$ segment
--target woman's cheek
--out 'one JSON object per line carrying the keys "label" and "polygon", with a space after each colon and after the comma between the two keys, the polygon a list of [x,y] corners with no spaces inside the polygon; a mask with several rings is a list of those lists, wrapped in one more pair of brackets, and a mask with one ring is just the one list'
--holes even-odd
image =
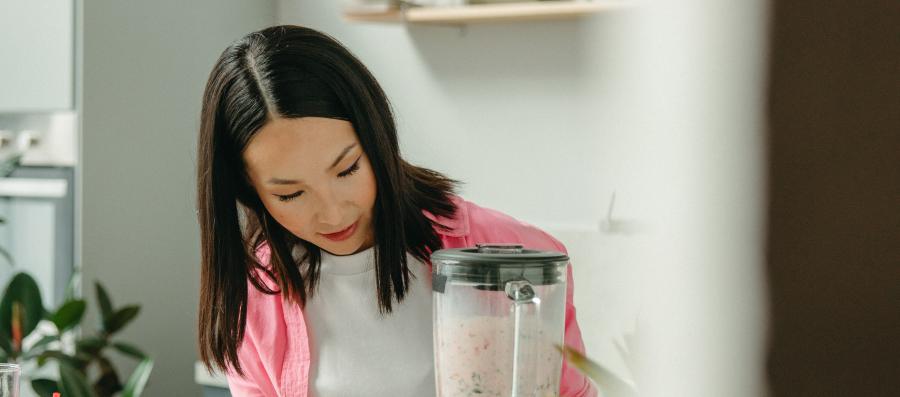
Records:
{"label": "woman's cheek", "polygon": [[274,203],[269,202],[266,206],[268,211],[277,222],[285,229],[298,236],[300,231],[305,229],[302,224],[296,213],[296,210],[291,208],[292,207],[291,202],[281,202],[276,199]]}
{"label": "woman's cheek", "polygon": [[361,190],[360,194],[361,202],[371,205],[374,201],[375,197],[377,193],[377,184],[375,180],[374,174],[371,169],[371,168],[367,166],[366,169],[365,177],[362,184],[364,186]]}
{"label": "woman's cheek", "polygon": [[308,221],[300,215],[294,212],[289,212],[285,214],[286,223],[285,227],[295,235],[301,238],[307,239],[311,236],[308,235],[312,232]]}

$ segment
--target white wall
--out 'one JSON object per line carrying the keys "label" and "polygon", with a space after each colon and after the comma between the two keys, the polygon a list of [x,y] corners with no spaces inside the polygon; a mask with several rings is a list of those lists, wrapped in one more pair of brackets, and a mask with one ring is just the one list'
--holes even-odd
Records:
{"label": "white wall", "polygon": [[[200,391],[193,381],[193,363],[197,359],[196,324],[199,281],[199,233],[195,213],[195,147],[203,88],[210,70],[218,55],[231,41],[274,22],[274,2],[254,0],[142,1],[91,0],[83,2],[83,105],[81,186],[84,293],[91,300],[89,314],[96,320],[93,280],[102,280],[116,304],[141,303],[143,308],[136,321],[127,327],[120,337],[146,350],[157,361],[145,396],[197,396]],[[121,367],[130,371],[131,365]]]}
{"label": "white wall", "polygon": [[[546,228],[568,245],[575,269],[575,300],[588,353],[621,375],[629,372],[613,346],[617,339],[633,330],[640,317],[639,386],[650,396],[754,396],[762,394],[762,344],[764,325],[761,272],[762,256],[763,160],[760,124],[763,58],[764,7],[762,1],[673,0],[648,3],[634,11],[605,13],[578,20],[459,26],[425,26],[349,23],[342,20],[338,3],[309,0],[279,0],[278,22],[310,26],[335,36],[359,56],[381,82],[398,112],[401,144],[406,158],[468,182],[462,194],[471,200]],[[617,192],[612,218],[619,232],[589,232],[593,225],[605,220],[612,192]]]}
{"label": "white wall", "polygon": [[640,241],[635,235],[600,234],[598,225],[606,216],[611,194],[616,191],[616,218],[641,219],[641,202],[651,198],[640,196],[641,175],[634,173],[635,161],[632,150],[646,143],[623,127],[622,111],[638,100],[629,94],[632,83],[624,79],[628,47],[622,31],[632,18],[626,11],[599,15],[581,20],[456,26],[406,26],[402,24],[356,24],[342,21],[338,2],[280,0],[278,23],[303,25],[326,32],[341,41],[369,67],[384,88],[398,115],[402,154],[412,162],[437,170],[466,182],[462,193],[467,199],[545,228],[565,243],[574,261],[576,305],[589,355],[599,358],[619,374],[626,370],[614,349],[612,339],[632,329],[637,309],[633,296],[634,260]]}
{"label": "white wall", "polygon": [[644,159],[647,186],[652,187],[656,198],[646,209],[656,228],[647,237],[647,249],[639,255],[645,273],[641,279],[642,301],[646,310],[642,315],[640,380],[644,396],[745,397],[765,395],[764,366],[766,315],[763,255],[765,194],[764,111],[766,2],[759,0],[674,0],[649,3],[629,30],[635,62],[627,79],[637,82],[635,94],[645,98],[629,117],[628,128],[654,142],[634,154]]}

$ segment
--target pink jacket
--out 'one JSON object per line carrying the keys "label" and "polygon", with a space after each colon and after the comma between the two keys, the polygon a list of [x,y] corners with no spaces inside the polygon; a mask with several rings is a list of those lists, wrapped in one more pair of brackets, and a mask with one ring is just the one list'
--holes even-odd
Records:
{"label": "pink jacket", "polygon": [[[244,338],[238,350],[238,357],[244,373],[244,378],[232,372],[226,374],[232,395],[236,397],[252,396],[279,397],[306,397],[308,393],[310,358],[309,341],[303,311],[296,305],[287,304],[279,295],[267,295],[257,290],[249,283],[247,318]],[[448,231],[437,230],[445,248],[472,247],[481,242],[500,243],[519,243],[530,249],[552,250],[567,253],[565,247],[555,238],[533,226],[517,220],[501,212],[478,206],[455,195],[453,199],[458,209],[454,219],[436,216],[424,210],[425,217],[452,229]],[[562,372],[560,396],[593,397],[598,394],[591,382],[575,369],[564,363]],[[572,301],[573,295],[572,265],[568,266],[568,279],[565,324],[565,343],[584,353],[584,348]],[[269,251],[267,246],[258,252],[262,263],[268,263]]]}

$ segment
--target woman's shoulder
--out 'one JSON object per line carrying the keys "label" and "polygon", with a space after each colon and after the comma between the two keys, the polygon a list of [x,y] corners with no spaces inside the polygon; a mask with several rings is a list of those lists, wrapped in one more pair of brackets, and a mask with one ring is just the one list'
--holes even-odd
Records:
{"label": "woman's shoulder", "polygon": [[[272,253],[269,244],[264,242],[255,248],[253,254],[258,265],[253,267],[250,271],[259,283],[271,291],[279,291],[280,289],[276,280],[273,278],[271,258]],[[259,306],[269,306],[273,307],[280,306],[281,294],[277,292],[273,294],[259,289],[249,275],[246,280],[247,286],[247,304],[256,308]]]}
{"label": "woman's shoulder", "polygon": [[464,217],[464,219],[459,219],[457,223],[465,224],[467,231],[467,237],[471,244],[484,243],[519,243],[530,249],[552,250],[567,253],[565,246],[557,239],[545,231],[534,225],[516,218],[500,210],[480,205],[457,196],[454,201],[461,210],[457,213],[457,217]]}

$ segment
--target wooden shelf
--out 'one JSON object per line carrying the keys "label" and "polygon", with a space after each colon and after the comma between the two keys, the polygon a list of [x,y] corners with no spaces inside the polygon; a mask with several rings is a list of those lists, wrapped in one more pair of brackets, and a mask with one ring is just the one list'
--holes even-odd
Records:
{"label": "wooden shelf", "polygon": [[604,1],[551,1],[493,4],[477,4],[461,6],[429,7],[408,7],[404,9],[385,9],[379,10],[352,8],[345,10],[344,15],[345,20],[357,22],[399,23],[436,24],[460,24],[488,22],[518,21],[548,19],[573,18],[625,7],[628,3],[624,1],[602,0]]}

